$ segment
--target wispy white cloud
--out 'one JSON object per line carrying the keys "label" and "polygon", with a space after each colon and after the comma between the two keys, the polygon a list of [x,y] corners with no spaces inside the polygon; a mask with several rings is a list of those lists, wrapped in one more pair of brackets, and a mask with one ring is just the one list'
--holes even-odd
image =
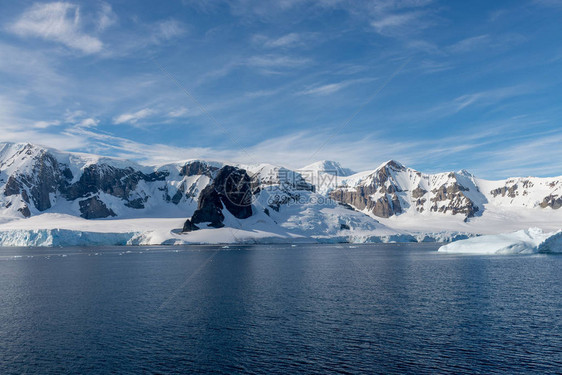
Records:
{"label": "wispy white cloud", "polygon": [[562,132],[558,131],[553,131],[546,134],[539,135],[527,134],[524,140],[481,152],[478,156],[486,161],[481,171],[489,177],[502,176],[506,177],[519,176],[557,176],[562,175],[562,150],[559,146],[562,142]]}
{"label": "wispy white cloud", "polygon": [[27,49],[6,44],[0,42],[0,74],[4,74],[0,88],[0,95],[4,93],[20,100],[22,104],[30,102],[28,97],[33,94],[39,95],[46,100],[52,103],[61,99],[66,93],[70,85],[70,80],[57,69],[57,60],[50,55],[41,51]]}
{"label": "wispy white cloud", "polygon": [[463,39],[450,46],[448,49],[454,53],[461,53],[468,52],[482,45],[486,44],[490,42],[490,37],[487,33],[483,35],[480,35]]}
{"label": "wispy white cloud", "polygon": [[254,35],[252,39],[253,42],[258,45],[267,48],[286,48],[302,46],[308,46],[313,41],[317,38],[317,34],[309,32],[293,32],[274,38],[263,35],[262,34]]}
{"label": "wispy white cloud", "polygon": [[453,112],[457,112],[467,107],[477,103],[480,103],[487,106],[491,105],[505,99],[523,95],[530,93],[531,87],[522,85],[515,85],[517,86],[512,86],[477,92],[460,96],[454,99],[451,103]]}
{"label": "wispy white cloud", "polygon": [[168,114],[169,117],[175,118],[182,117],[188,114],[189,112],[189,110],[185,107],[181,107],[170,111]]}
{"label": "wispy white cloud", "polygon": [[290,33],[276,39],[270,40],[268,40],[263,44],[267,47],[283,47],[292,46],[301,43],[302,39],[301,35],[297,33]]}
{"label": "wispy white cloud", "polygon": [[149,116],[153,114],[155,112],[151,109],[149,108],[145,108],[138,111],[131,113],[125,113],[118,116],[113,119],[113,123],[116,124],[122,124],[127,123],[134,124],[138,122],[140,120]]}
{"label": "wispy white cloud", "polygon": [[354,79],[342,81],[340,82],[327,84],[316,86],[311,87],[299,92],[298,95],[319,95],[323,96],[332,94],[341,90],[351,85],[356,84],[372,81],[374,79],[367,78],[362,79]]}
{"label": "wispy white cloud", "polygon": [[282,87],[277,89],[265,90],[259,90],[248,92],[244,94],[244,97],[252,99],[255,98],[261,98],[270,96],[275,95],[282,91]]}
{"label": "wispy white cloud", "polygon": [[170,40],[183,35],[187,33],[187,26],[183,23],[174,19],[169,19],[163,21],[157,22],[153,27],[152,35],[152,39],[154,43],[158,43]]}
{"label": "wispy white cloud", "polygon": [[[2,126],[3,141],[33,142],[67,150],[82,150],[131,159],[144,164],[154,165],[194,158],[223,161],[229,163],[244,163],[267,162],[295,169],[314,161],[322,159],[335,159],[344,165],[360,171],[373,169],[382,162],[389,159],[396,159],[415,169],[422,159],[425,165],[434,165],[423,171],[434,172],[466,168],[485,178],[503,178],[519,175],[558,175],[562,173],[562,163],[550,162],[545,164],[545,160],[562,160],[562,150],[558,146],[562,141],[562,132],[555,130],[539,134],[525,133],[517,134],[516,130],[524,119],[514,119],[512,124],[484,126],[481,130],[469,129],[465,134],[427,139],[390,138],[381,133],[371,133],[358,138],[340,137],[325,144],[331,134],[330,130],[314,131],[301,131],[265,140],[241,149],[237,146],[222,148],[204,146],[180,147],[157,143],[151,144],[140,142],[91,129],[99,121],[90,117],[85,117],[78,124],[60,132],[51,132],[41,128],[22,130],[21,126]],[[449,164],[446,160],[463,158],[463,165]],[[0,119],[2,119],[2,106],[0,100]]]}
{"label": "wispy white cloud", "polygon": [[94,127],[98,125],[99,124],[99,120],[92,118],[83,118],[77,125],[77,126],[85,128],[88,127]]}
{"label": "wispy white cloud", "polygon": [[[422,159],[441,160],[451,155],[460,154],[479,146],[485,136],[479,137],[463,137],[462,142],[455,143],[455,139],[435,140],[427,142],[402,140],[395,141],[384,138],[380,133],[367,135],[358,140],[348,140],[338,139],[325,146],[325,142],[332,134],[328,131],[317,132],[303,131],[268,139],[245,148],[179,147],[160,144],[146,144],[107,134],[76,128],[72,133],[86,137],[98,152],[104,152],[151,165],[195,158],[222,161],[228,163],[248,163],[265,162],[296,169],[315,161],[323,159],[332,160],[336,154],[336,159],[344,165],[361,171],[373,169],[383,161],[393,158],[410,165]],[[313,155],[314,150],[319,151]]]}
{"label": "wispy white cloud", "polygon": [[278,15],[295,8],[300,5],[305,5],[308,3],[312,3],[308,0],[282,0],[272,1],[250,0],[231,0],[224,2],[229,6],[232,13],[237,16],[246,17],[257,17],[266,19],[270,19],[274,18]]}
{"label": "wispy white cloud", "polygon": [[53,120],[47,121],[43,120],[35,121],[21,117],[19,113],[25,110],[19,102],[15,102],[10,98],[0,94],[0,128],[1,140],[5,142],[28,142],[40,144],[63,149],[67,149],[71,145],[77,148],[84,147],[87,143],[84,138],[80,136],[67,134],[66,132],[53,132],[49,127],[61,124],[58,120]]}
{"label": "wispy white cloud", "polygon": [[304,58],[293,57],[282,55],[261,55],[257,56],[253,56],[247,60],[247,65],[262,68],[291,68],[300,67],[309,64],[311,60]]}
{"label": "wispy white cloud", "polygon": [[84,111],[80,110],[76,110],[72,111],[68,109],[66,109],[64,115],[64,121],[68,123],[74,123],[76,122],[78,118],[84,117],[86,115]]}
{"label": "wispy white cloud", "polygon": [[405,38],[411,38],[412,35],[416,35],[419,42],[419,32],[424,29],[434,24],[432,14],[428,7],[433,1],[431,0],[407,0],[403,1],[391,0],[380,0],[382,1],[373,2],[371,8],[371,27],[378,33],[385,36]]}
{"label": "wispy white cloud", "polygon": [[525,36],[515,33],[507,33],[499,35],[484,34],[465,38],[447,47],[446,50],[451,53],[456,54],[472,52],[486,48],[495,51],[501,51],[520,44],[527,40]]}
{"label": "wispy white cloud", "polygon": [[454,115],[462,111],[472,107],[477,107],[484,108],[496,105],[508,99],[517,97],[527,95],[536,91],[537,87],[530,84],[523,84],[519,85],[509,86],[486,90],[478,91],[464,94],[442,102],[421,110],[412,110],[397,114],[393,116],[394,120],[403,121],[419,121],[423,119],[430,119],[432,121]]}
{"label": "wispy white cloud", "polygon": [[40,129],[45,129],[53,126],[57,126],[60,125],[60,121],[56,120],[54,121],[37,121],[33,124],[33,128]]}
{"label": "wispy white cloud", "polygon": [[110,4],[106,3],[102,3],[99,13],[97,24],[97,29],[100,31],[107,29],[107,28],[116,24],[118,19]]}
{"label": "wispy white cloud", "polygon": [[381,34],[389,34],[399,32],[403,32],[407,28],[412,25],[413,22],[418,20],[421,17],[422,13],[418,12],[411,12],[407,13],[393,14],[386,15],[371,22],[371,26],[373,26],[376,31]]}
{"label": "wispy white cloud", "polygon": [[83,32],[79,6],[70,3],[58,2],[41,4],[39,3],[33,5],[21,15],[21,17],[12,24],[8,26],[8,30],[20,36],[27,37],[37,37],[60,43],[72,49],[78,50],[84,53],[89,54],[96,53],[102,50],[103,44],[99,39]]}

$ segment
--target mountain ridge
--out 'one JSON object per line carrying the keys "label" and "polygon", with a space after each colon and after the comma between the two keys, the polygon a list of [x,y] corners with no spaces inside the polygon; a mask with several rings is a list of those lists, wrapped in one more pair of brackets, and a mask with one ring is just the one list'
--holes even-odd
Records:
{"label": "mountain ridge", "polygon": [[[550,225],[562,217],[562,176],[546,178],[532,177],[517,177],[495,181],[480,179],[465,170],[432,174],[423,173],[391,159],[374,169],[347,176],[334,176],[317,169],[318,179],[311,179],[303,172],[269,164],[248,165],[191,159],[176,163],[146,166],[127,160],[80,153],[70,153],[26,143],[0,143],[0,223],[36,216],[60,214],[88,219],[123,220],[152,218],[156,220],[168,218],[191,219],[199,208],[218,213],[208,222],[216,227],[237,228],[254,231],[274,232],[281,236],[326,236],[332,238],[351,235],[368,238],[371,233],[397,233],[455,231],[477,233],[486,232],[510,218],[512,227],[540,222]],[[230,193],[223,194],[220,202],[215,198],[202,202],[202,192],[207,190],[206,197],[222,188],[215,183],[218,175],[227,166],[244,178],[235,181],[233,187],[243,181],[251,195],[251,210],[240,216],[225,199]],[[197,214],[197,229],[210,230],[204,215]]]}

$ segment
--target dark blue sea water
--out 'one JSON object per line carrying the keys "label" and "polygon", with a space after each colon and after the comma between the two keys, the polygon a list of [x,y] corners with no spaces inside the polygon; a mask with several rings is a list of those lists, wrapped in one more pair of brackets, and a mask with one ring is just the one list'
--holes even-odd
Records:
{"label": "dark blue sea water", "polygon": [[62,249],[0,249],[0,373],[81,373],[266,373],[417,373],[562,373],[562,256],[548,255],[516,256],[461,256],[436,254],[437,245],[297,245],[211,247],[74,248]]}

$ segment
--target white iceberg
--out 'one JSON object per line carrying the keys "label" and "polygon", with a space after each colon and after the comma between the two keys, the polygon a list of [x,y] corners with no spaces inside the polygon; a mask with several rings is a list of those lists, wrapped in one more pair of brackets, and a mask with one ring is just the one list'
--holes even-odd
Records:
{"label": "white iceberg", "polygon": [[450,243],[439,248],[438,252],[442,253],[457,254],[521,254],[544,253],[558,253],[562,252],[562,231],[552,232],[545,232],[538,228],[530,228],[526,230],[522,230],[510,233],[491,235],[486,235]]}

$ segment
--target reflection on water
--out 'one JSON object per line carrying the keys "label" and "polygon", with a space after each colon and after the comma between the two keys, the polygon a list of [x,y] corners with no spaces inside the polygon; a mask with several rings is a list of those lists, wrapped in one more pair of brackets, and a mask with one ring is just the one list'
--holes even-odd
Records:
{"label": "reflection on water", "polygon": [[436,254],[436,244],[358,245],[262,245],[226,248],[205,246],[175,247],[32,249],[1,249],[0,266],[0,373],[41,372],[106,373],[112,370],[120,373],[213,371],[219,373],[252,372],[256,373],[397,372],[433,373],[438,372],[532,372],[539,373],[558,372],[562,366],[562,345],[560,276],[562,263],[561,256],[461,256]]}

